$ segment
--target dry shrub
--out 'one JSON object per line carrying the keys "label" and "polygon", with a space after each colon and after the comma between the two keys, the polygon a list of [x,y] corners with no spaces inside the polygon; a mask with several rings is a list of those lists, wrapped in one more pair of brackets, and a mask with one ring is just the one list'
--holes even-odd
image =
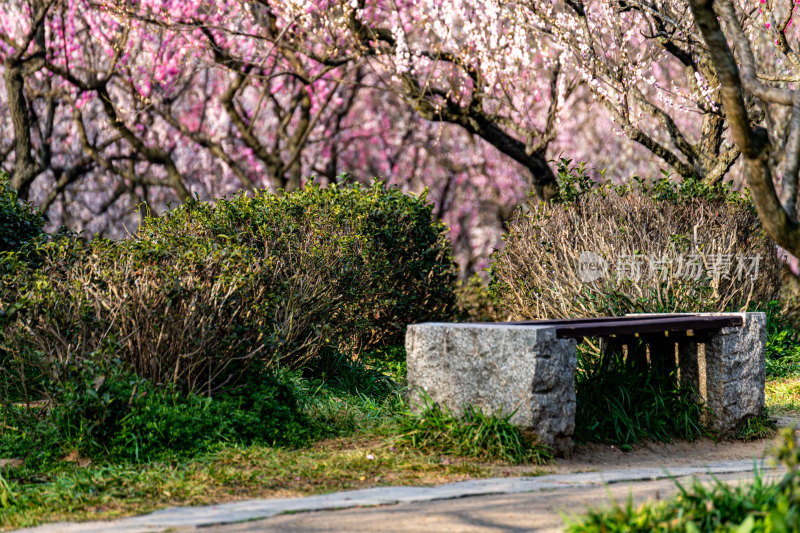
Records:
{"label": "dry shrub", "polygon": [[[589,317],[641,312],[708,312],[746,309],[750,305],[775,299],[780,286],[780,264],[773,244],[765,235],[756,215],[748,203],[728,191],[723,194],[705,189],[702,194],[690,193],[662,181],[653,190],[642,186],[621,188],[584,186],[571,189],[564,202],[549,205],[530,203],[517,213],[509,228],[504,249],[495,254],[493,268],[493,290],[505,314],[512,319]],[[605,273],[592,282],[587,259],[598,259],[595,272]],[[748,267],[753,267],[755,256],[759,258],[757,278],[750,279]],[[728,275],[714,275],[715,263],[723,271],[729,259]],[[637,278],[634,274],[637,262],[642,274]],[[582,256],[582,252],[590,252],[598,256]]]}

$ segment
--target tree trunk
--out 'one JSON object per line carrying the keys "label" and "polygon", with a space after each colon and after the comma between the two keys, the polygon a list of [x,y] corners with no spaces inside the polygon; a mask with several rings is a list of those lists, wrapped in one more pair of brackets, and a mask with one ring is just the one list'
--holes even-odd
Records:
{"label": "tree trunk", "polygon": [[16,189],[20,198],[24,200],[28,198],[29,189],[31,184],[39,172],[38,167],[33,157],[30,117],[24,91],[24,80],[22,70],[22,65],[18,62],[6,62],[4,79],[7,94],[8,106],[14,129],[14,142],[15,160],[11,180],[11,186]]}

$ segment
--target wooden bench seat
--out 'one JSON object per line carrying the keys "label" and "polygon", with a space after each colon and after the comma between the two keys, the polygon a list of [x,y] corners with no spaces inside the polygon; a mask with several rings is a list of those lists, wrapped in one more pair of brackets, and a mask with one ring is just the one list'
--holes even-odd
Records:
{"label": "wooden bench seat", "polygon": [[583,318],[504,322],[509,325],[550,326],[554,328],[558,338],[604,337],[673,332],[677,332],[719,330],[726,327],[741,327],[744,323],[742,316],[719,315],[679,314],[665,314],[663,315],[631,315],[620,317]]}

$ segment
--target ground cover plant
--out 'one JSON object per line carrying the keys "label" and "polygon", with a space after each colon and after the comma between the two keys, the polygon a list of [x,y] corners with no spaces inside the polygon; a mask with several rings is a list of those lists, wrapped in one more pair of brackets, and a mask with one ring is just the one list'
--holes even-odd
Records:
{"label": "ground cover plant", "polygon": [[[429,435],[423,444],[412,437],[429,429],[432,413],[411,414],[404,398],[404,352],[401,347],[391,347],[365,354],[357,361],[340,354],[312,372],[287,371],[273,379],[277,391],[261,409],[284,409],[285,416],[272,421],[265,413],[246,409],[225,415],[237,406],[232,399],[199,397],[180,400],[161,394],[145,404],[154,410],[137,410],[110,441],[124,442],[142,428],[152,433],[146,436],[163,447],[133,454],[134,447],[84,447],[65,455],[63,436],[53,432],[43,434],[38,444],[59,450],[43,456],[27,455],[24,463],[0,469],[8,480],[8,505],[0,508],[0,525],[5,528],[23,527],[54,519],[89,519],[142,512],[170,504],[200,504],[247,496],[285,497],[376,485],[441,483],[479,476],[503,475],[503,466],[514,463],[530,465],[525,472],[535,476],[537,464],[547,453],[503,418],[486,415],[460,420],[437,413],[436,420],[448,432]],[[181,437],[198,439],[198,443],[174,442],[166,432],[174,422],[199,426],[182,430]],[[15,444],[10,432],[0,442],[0,447],[5,453]],[[484,449],[473,440],[476,435],[496,445]],[[182,408],[193,403],[206,403],[206,408],[187,412]],[[290,401],[280,395],[291,394],[294,410],[280,403]],[[235,428],[237,418],[254,426]],[[262,438],[274,427],[277,439]],[[218,423],[224,428],[203,432]]]}
{"label": "ground cover plant", "polygon": [[765,399],[767,411],[771,416],[792,416],[800,413],[800,354],[798,350],[800,346],[800,333],[796,328],[796,314],[790,305],[788,312],[776,301],[763,308],[767,316],[766,372]]}
{"label": "ground cover plant", "polygon": [[767,363],[766,371],[768,378],[791,378],[800,376],[800,333],[796,328],[792,318],[793,314],[790,309],[787,313],[776,300],[760,308],[767,314],[767,345],[766,349]]}
{"label": "ground cover plant", "polygon": [[[681,389],[674,369],[667,373],[659,372],[651,364],[637,365],[635,357],[626,357],[618,350],[599,355],[597,347],[583,342],[578,349],[578,372],[576,376],[577,405],[575,439],[579,442],[607,442],[621,445],[624,450],[642,440],[670,441],[675,438],[693,440],[702,436],[715,437],[706,430],[703,423],[704,409],[694,401],[692,391]],[[734,437],[741,440],[761,439],[771,437],[777,428],[775,416],[800,414],[800,370],[796,357],[798,332],[777,301],[770,301],[759,310],[766,313],[766,362],[765,413],[746,422]],[[645,346],[639,345],[637,349],[641,351]]]}
{"label": "ground cover plant", "polygon": [[399,426],[400,435],[398,442],[416,449],[463,457],[474,457],[490,460],[499,460],[515,464],[531,463],[544,464],[552,458],[547,448],[538,444],[535,439],[510,422],[513,412],[506,414],[487,414],[469,405],[461,417],[456,417],[448,408],[432,403],[429,398],[424,398],[421,412],[417,414],[408,414],[401,419]]}
{"label": "ground cover plant", "polygon": [[123,369],[103,368],[102,374],[85,372],[56,392],[50,399],[52,406],[30,407],[18,404],[7,404],[0,408],[0,419],[5,430],[0,435],[0,455],[24,459],[29,468],[48,468],[71,452],[86,458],[111,462],[136,463],[195,456],[215,449],[222,443],[247,445],[254,444],[297,446],[309,442],[314,436],[315,428],[298,404],[297,394],[282,375],[265,376],[233,391],[207,398],[193,393],[184,394],[172,388],[161,389]]}
{"label": "ground cover plant", "polygon": [[650,364],[640,365],[632,350],[644,351],[644,345],[629,348],[628,354],[611,350],[598,357],[590,347],[584,345],[579,352],[579,368],[576,377],[576,424],[574,437],[577,442],[606,442],[620,445],[624,451],[642,440],[656,440],[666,442],[676,438],[690,440],[709,435],[702,422],[704,409],[693,397],[693,392],[679,387],[676,371],[664,372]]}

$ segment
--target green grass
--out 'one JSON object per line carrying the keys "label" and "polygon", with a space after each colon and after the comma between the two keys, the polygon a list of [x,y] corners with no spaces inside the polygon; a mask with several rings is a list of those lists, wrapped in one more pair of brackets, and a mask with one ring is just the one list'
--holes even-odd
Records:
{"label": "green grass", "polygon": [[366,355],[362,360],[354,361],[340,354],[336,354],[325,360],[321,366],[315,369],[314,375],[304,378],[296,374],[293,382],[299,396],[304,399],[307,412],[325,428],[327,436],[344,436],[367,431],[388,432],[408,408],[405,399],[405,350],[401,347],[390,347]]}
{"label": "green grass", "polygon": [[800,334],[782,313],[778,302],[771,302],[763,310],[766,314],[766,332],[767,336],[766,349],[766,371],[768,379],[782,379],[796,377],[800,377]]}
{"label": "green grass", "polygon": [[[25,472],[24,468],[11,471],[12,476],[26,478],[9,482],[13,505],[0,510],[0,526],[4,530],[35,525],[46,521],[103,519],[147,512],[172,505],[203,505],[247,498],[270,497],[293,497],[375,486],[402,485],[430,485],[500,474],[497,467],[489,464],[426,453],[412,448],[395,447],[384,438],[364,435],[355,437],[327,439],[306,448],[292,450],[265,446],[230,447],[186,461],[140,464],[100,464],[81,467],[74,463],[66,463],[49,472]],[[532,469],[527,475],[536,475]]]}
{"label": "green grass", "polygon": [[[575,438],[577,442],[605,442],[617,444],[626,450],[639,441],[648,439],[666,441],[677,438],[690,440],[711,434],[703,427],[703,408],[695,403],[690,392],[678,388],[675,374],[667,375],[654,371],[651,365],[637,367],[633,357],[626,358],[619,352],[606,354],[604,361],[589,344],[579,345],[579,364],[577,378],[577,408]],[[767,438],[773,435],[776,425],[770,416],[800,414],[800,334],[782,314],[778,302],[772,302],[762,308],[767,316],[766,368],[768,380],[765,391],[768,414],[749,421],[734,438],[745,440]],[[644,350],[640,344],[635,350]]]}
{"label": "green grass", "polygon": [[0,405],[0,457],[22,458],[32,468],[48,469],[63,457],[72,453],[97,461],[113,463],[145,463],[153,461],[186,459],[216,450],[222,445],[238,444],[242,445],[259,444],[286,446],[302,446],[327,432],[302,409],[297,391],[287,381],[287,377],[278,375],[265,376],[234,390],[211,398],[182,393],[169,387],[158,387],[127,372],[107,372],[105,368],[101,380],[81,374],[55,391],[50,401],[34,407],[10,404]]}
{"label": "green grass", "polygon": [[800,414],[800,380],[796,379],[777,379],[779,380],[767,381],[765,388],[765,402],[766,406],[773,415],[796,415]]}
{"label": "green grass", "polygon": [[[436,484],[471,478],[502,475],[508,464],[528,463],[529,468],[522,467],[526,475],[537,475],[536,465],[547,459],[546,453],[504,417],[487,416],[475,410],[465,419],[411,415],[404,398],[405,380],[404,355],[400,347],[375,352],[359,362],[335,354],[307,373],[283,373],[281,383],[293,392],[313,440],[287,440],[282,447],[263,442],[243,443],[210,440],[202,448],[181,451],[165,449],[144,458],[105,453],[102,448],[65,445],[61,433],[38,433],[37,449],[48,449],[48,453],[3,472],[8,484],[0,484],[0,505],[4,500],[8,505],[0,509],[0,526],[5,529],[30,526],[47,521],[102,519],[145,512],[171,505],[209,504],[249,497],[288,497],[383,485]],[[431,432],[431,423],[441,424],[449,440]],[[214,421],[215,412],[208,410],[209,420]],[[158,408],[171,409],[172,403]]]}
{"label": "green grass", "polygon": [[769,409],[765,409],[765,414],[748,419],[744,425],[734,437],[738,440],[742,440],[746,441],[770,438],[774,436],[778,428],[777,421],[771,415]]}
{"label": "green grass", "polygon": [[800,334],[782,313],[778,302],[772,302],[764,308],[767,318],[766,369],[767,382],[765,386],[765,403],[767,408],[772,415],[800,415]]}
{"label": "green grass", "polygon": [[431,403],[429,398],[425,397],[422,413],[416,414],[407,414],[402,417],[398,427],[400,434],[397,442],[401,445],[428,452],[443,453],[456,456],[471,457],[491,461],[502,461],[514,464],[523,464],[527,463],[544,464],[552,458],[548,449],[509,421],[514,413],[491,415],[484,413],[479,409],[468,406],[462,416],[456,417],[450,410]]}
{"label": "green grass", "polygon": [[[613,500],[611,509],[590,509],[583,518],[568,523],[567,528],[568,533],[606,533],[639,531],[678,532],[702,532],[735,531],[749,518],[779,507],[781,492],[775,485],[764,483],[760,474],[756,473],[754,484],[742,486],[732,486],[717,480],[709,487],[697,481],[686,487],[677,482],[679,493],[675,498],[664,502],[649,502],[635,507],[631,499],[622,504]],[[746,528],[742,531],[754,531]]]}
{"label": "green grass", "polygon": [[[577,397],[575,437],[576,442],[604,442],[618,444],[625,450],[639,441],[649,439],[667,442],[675,438],[692,440],[708,434],[701,422],[704,409],[693,400],[691,392],[678,387],[676,373],[665,373],[653,368],[650,364],[637,365],[634,356],[627,357],[621,352],[608,352],[602,357],[595,355],[584,345],[579,351],[579,367],[576,381]],[[644,350],[642,345],[635,350]]]}

